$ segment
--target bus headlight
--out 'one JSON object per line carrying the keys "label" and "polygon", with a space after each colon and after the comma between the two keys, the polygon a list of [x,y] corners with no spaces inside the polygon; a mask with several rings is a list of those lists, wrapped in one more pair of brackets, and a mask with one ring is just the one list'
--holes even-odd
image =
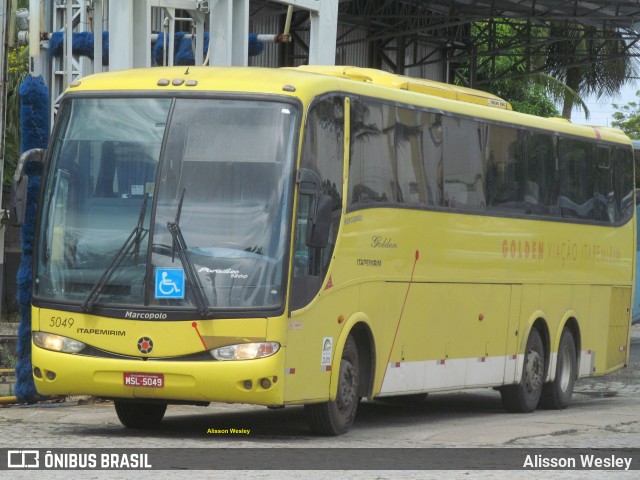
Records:
{"label": "bus headlight", "polygon": [[267,357],[273,355],[278,352],[280,348],[280,344],[276,342],[263,342],[261,343],[250,343],[225,346],[210,351],[211,355],[217,360],[247,360]]}
{"label": "bus headlight", "polygon": [[84,349],[86,345],[79,341],[59,335],[41,332],[33,332],[33,340],[36,345],[44,349],[60,352],[69,353],[78,353]]}

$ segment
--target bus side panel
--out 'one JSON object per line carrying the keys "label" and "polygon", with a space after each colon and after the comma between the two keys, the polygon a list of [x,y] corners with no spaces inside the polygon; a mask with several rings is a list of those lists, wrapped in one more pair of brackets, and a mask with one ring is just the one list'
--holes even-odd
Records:
{"label": "bus side panel", "polygon": [[582,341],[579,364],[579,377],[589,376],[598,373],[602,374],[605,368],[607,345],[607,335],[609,320],[611,300],[611,287],[603,286],[592,286],[590,295],[589,314],[587,322],[580,322]]}
{"label": "bus side panel", "polygon": [[[484,385],[498,385],[503,383],[507,350],[507,339],[509,326],[506,320],[510,316],[511,286],[490,284],[479,285],[447,283],[443,284],[388,282],[386,288],[390,302],[387,319],[382,330],[385,339],[396,339],[390,354],[387,341],[380,342],[385,348],[378,358],[385,375],[379,394],[383,396]],[[400,300],[391,303],[391,298]]]}
{"label": "bus side panel", "polygon": [[[331,375],[338,372],[340,363],[337,354],[337,344],[346,322],[338,320],[348,319],[357,312],[360,286],[352,285],[340,288],[326,287],[314,301],[306,308],[292,312],[288,327],[286,360],[284,373],[285,385],[285,403],[294,404],[327,401],[330,397],[330,387]],[[374,296],[379,299],[385,299],[379,288]],[[375,332],[375,321],[369,325]]]}
{"label": "bus side panel", "polygon": [[605,371],[610,372],[625,365],[628,357],[628,345],[630,321],[629,316],[631,308],[631,299],[632,292],[631,288],[621,287],[613,287],[611,294],[610,313],[609,317],[607,337],[607,350]]}
{"label": "bus side panel", "polygon": [[628,348],[632,291],[631,287],[617,287],[593,286],[591,289],[590,316],[588,328],[584,329],[582,343],[579,376],[600,375],[614,371],[625,365],[628,360]]}
{"label": "bus side panel", "polygon": [[329,326],[331,322],[328,315],[313,315],[308,313],[292,316],[289,323],[284,374],[284,403],[295,404],[304,401],[316,402],[328,399],[331,372],[323,368],[321,360],[324,348],[323,338],[328,338],[332,348],[332,343],[336,336],[334,329]]}
{"label": "bus side panel", "polygon": [[[572,285],[545,284],[540,286],[540,309],[544,314],[544,318],[550,336],[555,336],[555,332],[559,329],[560,323],[565,316],[567,311],[572,309]],[[556,343],[555,338],[551,338],[549,344],[546,348]]]}
{"label": "bus side panel", "polygon": [[[549,335],[550,365],[551,370],[555,369],[558,344],[564,326],[568,317],[574,317],[578,324],[580,339],[576,338],[576,348],[580,348],[579,354],[579,376],[588,376],[594,374],[603,374],[617,369],[624,365],[627,354],[626,340],[628,336],[631,289],[626,287],[609,287],[578,285],[541,285],[539,289],[539,314],[547,326]],[[523,305],[523,318],[535,310],[535,304]],[[553,370],[551,376],[547,379],[553,379]],[[526,344],[526,337],[521,340]],[[532,323],[537,319],[531,318]],[[530,290],[533,285],[525,289]]]}
{"label": "bus side panel", "polygon": [[[503,383],[506,384],[516,383],[518,368],[519,341],[521,328],[523,303],[531,304],[532,299],[537,306],[538,290],[534,294],[531,290],[531,286],[527,289],[521,285],[513,285],[511,289],[511,298],[506,343],[506,356]],[[524,295],[525,290],[529,295]]]}

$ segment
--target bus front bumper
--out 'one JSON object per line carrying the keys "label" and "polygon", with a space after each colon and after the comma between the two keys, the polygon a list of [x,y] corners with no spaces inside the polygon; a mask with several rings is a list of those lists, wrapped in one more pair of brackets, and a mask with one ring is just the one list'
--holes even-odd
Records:
{"label": "bus front bumper", "polygon": [[245,403],[263,405],[283,405],[284,380],[283,376],[285,352],[283,348],[272,356],[260,359],[235,361],[181,361],[121,359],[101,358],[49,351],[32,344],[32,371],[37,392],[42,395],[86,395],[109,398],[165,400],[169,402],[216,402]]}

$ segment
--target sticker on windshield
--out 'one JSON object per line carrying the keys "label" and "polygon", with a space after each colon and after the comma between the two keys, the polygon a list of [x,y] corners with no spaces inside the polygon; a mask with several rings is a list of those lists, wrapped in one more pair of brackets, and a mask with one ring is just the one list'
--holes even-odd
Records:
{"label": "sticker on windshield", "polygon": [[184,288],[185,278],[183,269],[175,268],[156,268],[155,289],[155,299],[184,299]]}

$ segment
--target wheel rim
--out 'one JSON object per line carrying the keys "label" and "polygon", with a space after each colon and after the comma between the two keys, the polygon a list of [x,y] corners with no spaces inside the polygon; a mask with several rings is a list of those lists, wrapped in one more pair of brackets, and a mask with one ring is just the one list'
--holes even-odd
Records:
{"label": "wheel rim", "polygon": [[571,353],[569,348],[565,346],[559,354],[558,359],[559,364],[560,368],[558,374],[560,377],[559,383],[560,389],[564,392],[566,392],[569,386],[571,378]]}
{"label": "wheel rim", "polygon": [[535,391],[541,387],[543,382],[543,359],[536,350],[530,350],[527,357],[526,374],[526,382],[525,382],[527,390],[530,393]]}
{"label": "wheel rim", "polygon": [[356,374],[354,366],[348,360],[344,359],[342,360],[340,374],[340,383],[336,403],[340,411],[345,411],[350,409],[355,401],[356,397]]}

